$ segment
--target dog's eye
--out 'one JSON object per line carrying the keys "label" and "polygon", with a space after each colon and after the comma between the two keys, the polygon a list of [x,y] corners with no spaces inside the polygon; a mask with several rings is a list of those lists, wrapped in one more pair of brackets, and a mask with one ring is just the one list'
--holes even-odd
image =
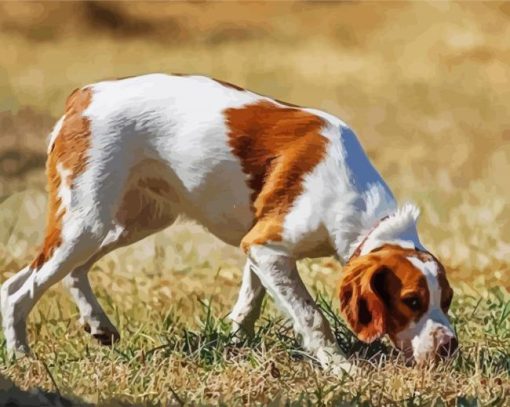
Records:
{"label": "dog's eye", "polygon": [[418,296],[410,296],[408,297],[402,299],[402,300],[406,306],[410,308],[412,311],[416,311],[420,310],[421,302]]}

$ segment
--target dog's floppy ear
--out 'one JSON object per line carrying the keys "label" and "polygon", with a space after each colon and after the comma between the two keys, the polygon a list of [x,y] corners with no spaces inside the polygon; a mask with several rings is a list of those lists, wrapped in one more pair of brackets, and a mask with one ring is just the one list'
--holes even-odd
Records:
{"label": "dog's floppy ear", "polygon": [[388,268],[383,267],[379,268],[358,261],[353,268],[349,268],[348,264],[344,270],[344,276],[341,282],[339,295],[341,311],[352,329],[359,339],[365,342],[370,343],[384,335],[387,331],[388,312],[384,292],[384,282],[386,273],[391,272]]}

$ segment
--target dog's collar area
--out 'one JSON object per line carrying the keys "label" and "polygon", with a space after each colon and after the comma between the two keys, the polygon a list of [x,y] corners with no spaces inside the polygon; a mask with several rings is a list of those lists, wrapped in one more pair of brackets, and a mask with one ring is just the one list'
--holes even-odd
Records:
{"label": "dog's collar area", "polygon": [[368,232],[363,239],[357,246],[349,258],[347,262],[348,263],[355,258],[359,257],[361,253],[363,246],[366,242],[373,231],[385,220],[389,218],[389,215],[386,215],[377,222]]}
{"label": "dog's collar area", "polygon": [[[367,233],[361,242],[357,245],[355,249],[347,261],[346,264],[350,262],[352,260],[360,256],[364,245],[372,233],[378,228],[381,223],[390,217],[390,215],[386,215],[380,219],[379,220]],[[415,245],[413,249],[416,251],[423,252],[428,252],[423,250],[422,250]],[[374,249],[370,251],[370,253],[378,250],[378,248],[374,248]]]}

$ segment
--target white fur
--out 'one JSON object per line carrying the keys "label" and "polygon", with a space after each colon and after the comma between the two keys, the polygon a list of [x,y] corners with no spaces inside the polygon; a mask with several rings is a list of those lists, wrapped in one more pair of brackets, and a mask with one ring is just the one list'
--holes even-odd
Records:
{"label": "white fur", "polygon": [[416,225],[419,215],[419,209],[415,206],[408,203],[397,210],[379,223],[369,234],[361,249],[361,255],[366,254],[386,244],[392,244],[397,245],[403,248],[425,250],[419,239]]}
{"label": "white fur", "polygon": [[[7,282],[2,290],[2,311],[8,349],[26,349],[25,320],[34,303],[49,286],[69,274],[66,283],[79,307],[83,322],[89,324],[93,332],[116,332],[92,294],[85,274],[93,261],[117,247],[131,243],[172,223],[179,213],[195,219],[228,244],[238,245],[253,224],[249,189],[239,160],[230,149],[224,110],[271,99],[247,91],[238,91],[203,76],[175,76],[152,74],[123,80],[101,82],[86,87],[92,91],[92,102],[84,113],[91,125],[91,143],[85,171],[73,181],[73,188],[60,190],[65,213],[62,233],[63,243],[38,272],[24,271],[24,278]],[[393,194],[369,160],[352,130],[338,118],[315,109],[304,109],[323,118],[325,124],[321,134],[328,140],[326,155],[313,171],[305,176],[303,190],[284,220],[282,243],[251,248],[239,298],[232,315],[237,327],[252,330],[265,288],[291,317],[307,348],[316,354],[326,366],[340,354],[326,321],[313,302],[296,271],[295,262],[298,258],[334,255],[345,262],[357,246],[384,216],[392,215],[373,230],[363,249],[364,253],[387,241],[404,247],[419,246],[415,225],[417,217],[415,208],[407,205],[398,211]],[[129,227],[118,223],[116,215],[127,192],[137,188],[137,182],[144,177],[154,177],[169,185],[170,192],[164,196],[143,195],[144,202],[152,203],[150,215]],[[56,140],[64,118],[55,125],[48,151]],[[64,168],[59,168],[60,177],[67,176]],[[81,271],[85,277],[76,274]]]}
{"label": "white fur", "polygon": [[59,209],[59,214],[63,212],[67,208],[71,205],[71,191],[68,184],[68,180],[71,174],[71,171],[65,168],[61,163],[57,163],[56,168],[58,175],[60,179],[60,184],[58,192],[58,195],[61,200],[61,206]]}
{"label": "white fur", "polygon": [[48,144],[47,153],[49,154],[53,147],[56,138],[60,132],[65,118],[64,114],[57,122],[54,127],[49,137]]}
{"label": "white fur", "polygon": [[233,330],[236,334],[242,331],[249,334],[253,334],[254,324],[259,315],[263,299],[266,291],[259,278],[253,271],[253,266],[250,260],[248,259],[244,268],[241,287],[239,293],[238,300],[234,306],[229,316],[233,324]]}

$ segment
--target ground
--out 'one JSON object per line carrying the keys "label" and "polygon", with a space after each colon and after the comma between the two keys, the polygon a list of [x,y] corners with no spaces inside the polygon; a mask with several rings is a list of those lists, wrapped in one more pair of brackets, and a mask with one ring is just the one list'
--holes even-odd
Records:
{"label": "ground", "polygon": [[[462,349],[452,361],[421,369],[406,365],[385,341],[368,346],[358,343],[338,316],[338,301],[334,295],[342,268],[332,259],[302,260],[299,271],[331,320],[342,348],[360,362],[360,375],[340,378],[323,371],[304,353],[287,322],[267,299],[254,340],[233,346],[226,317],[236,298],[244,258],[239,249],[222,244],[196,224],[182,222],[133,246],[112,253],[96,265],[90,277],[100,300],[122,334],[121,343],[111,348],[100,347],[78,326],[76,309],[60,286],[53,289],[38,303],[28,322],[29,338],[36,357],[13,361],[6,356],[4,343],[0,348],[1,372],[21,391],[38,388],[55,398],[59,394],[78,403],[162,405],[188,404],[311,404],[504,405],[510,399],[510,187],[510,125],[508,119],[510,71],[510,3],[345,3],[333,4],[281,3],[219,4],[189,3],[126,4],[89,2],[68,4],[6,3],[0,5],[0,275],[2,282],[31,260],[42,238],[46,205],[44,166],[47,134],[62,111],[66,96],[76,87],[102,79],[159,71],[207,74],[289,102],[323,109],[343,118],[356,130],[367,152],[401,201],[413,200],[423,208],[419,229],[424,244],[443,261],[456,293],[451,312]],[[0,392],[12,384],[0,383]]]}

